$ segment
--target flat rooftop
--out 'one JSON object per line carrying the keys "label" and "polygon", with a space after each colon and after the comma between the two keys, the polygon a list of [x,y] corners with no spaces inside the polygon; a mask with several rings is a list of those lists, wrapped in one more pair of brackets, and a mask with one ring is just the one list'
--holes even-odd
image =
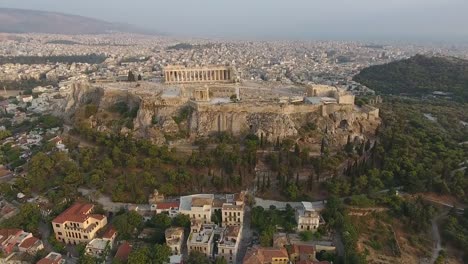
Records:
{"label": "flat rooftop", "polygon": [[104,250],[109,242],[109,240],[106,240],[98,238],[92,240],[87,244],[86,248],[90,248]]}
{"label": "flat rooftop", "polygon": [[182,210],[186,211],[190,211],[192,206],[192,199],[195,198],[203,198],[214,199],[214,195],[212,194],[195,194],[197,195],[192,195],[184,196],[180,197],[180,204],[179,209]]}
{"label": "flat rooftop", "polygon": [[211,239],[214,235],[214,233],[216,225],[212,224],[204,224],[199,232],[192,232],[189,237],[189,243],[194,244],[207,244]]}

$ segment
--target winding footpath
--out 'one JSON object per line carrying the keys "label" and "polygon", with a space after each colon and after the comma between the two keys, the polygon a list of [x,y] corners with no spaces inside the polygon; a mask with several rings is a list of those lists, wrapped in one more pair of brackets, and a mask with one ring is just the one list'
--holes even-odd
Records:
{"label": "winding footpath", "polygon": [[434,243],[434,246],[432,251],[432,255],[431,259],[429,263],[431,264],[435,262],[438,256],[440,251],[443,249],[441,243],[441,238],[440,233],[437,222],[442,218],[446,216],[448,212],[444,212],[436,216],[431,220],[432,228],[432,235]]}

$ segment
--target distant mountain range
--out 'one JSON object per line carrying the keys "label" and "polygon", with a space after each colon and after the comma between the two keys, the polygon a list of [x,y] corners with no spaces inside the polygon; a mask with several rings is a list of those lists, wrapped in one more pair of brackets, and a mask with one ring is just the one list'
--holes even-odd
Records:
{"label": "distant mountain range", "polygon": [[11,33],[38,33],[61,34],[70,34],[74,35],[79,34],[100,34],[112,32],[122,32],[148,34],[155,34],[155,32],[145,30],[129,25],[108,22],[88,17],[51,12],[31,10],[18,9],[0,8],[0,32]]}
{"label": "distant mountain range", "polygon": [[453,96],[461,101],[468,102],[468,61],[459,58],[417,55],[408,59],[392,62],[387,64],[372,66],[364,69],[358,74],[353,79],[381,93],[388,94],[403,94],[426,95],[436,91],[440,91],[453,94]]}

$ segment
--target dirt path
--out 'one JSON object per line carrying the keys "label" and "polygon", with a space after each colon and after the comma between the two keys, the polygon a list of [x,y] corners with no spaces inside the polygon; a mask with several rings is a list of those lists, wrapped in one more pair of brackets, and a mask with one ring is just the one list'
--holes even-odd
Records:
{"label": "dirt path", "polygon": [[435,262],[439,254],[440,250],[444,249],[443,248],[441,244],[441,238],[440,233],[437,222],[443,217],[447,216],[447,212],[444,212],[436,216],[431,220],[432,228],[432,234],[434,243],[434,247],[432,253],[431,261],[429,263],[431,264]]}

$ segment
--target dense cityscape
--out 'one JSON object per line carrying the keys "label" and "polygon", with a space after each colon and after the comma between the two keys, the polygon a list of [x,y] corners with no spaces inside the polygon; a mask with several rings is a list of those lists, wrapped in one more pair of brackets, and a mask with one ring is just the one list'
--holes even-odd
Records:
{"label": "dense cityscape", "polygon": [[[468,236],[466,205],[468,201],[468,133],[466,65],[468,46],[461,44],[413,44],[401,42],[315,41],[253,41],[189,38],[122,33],[68,35],[37,33],[0,33],[0,263],[171,263],[323,264],[333,263],[467,263]],[[406,85],[423,88],[414,93],[401,89]],[[454,81],[445,87],[436,82]],[[401,77],[407,71],[410,80]]]}

